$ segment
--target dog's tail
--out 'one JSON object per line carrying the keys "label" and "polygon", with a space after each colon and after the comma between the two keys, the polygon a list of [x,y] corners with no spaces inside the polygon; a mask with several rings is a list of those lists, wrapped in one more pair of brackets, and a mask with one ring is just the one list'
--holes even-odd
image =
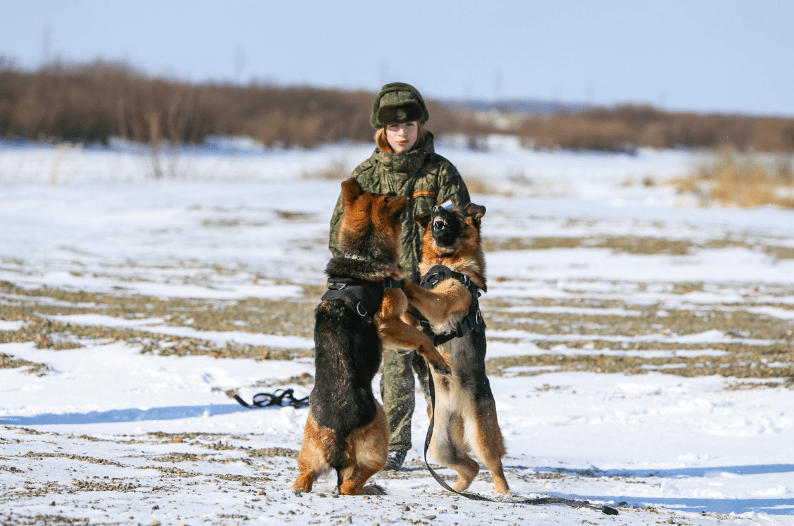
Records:
{"label": "dog's tail", "polygon": [[347,450],[348,446],[348,435],[343,433],[337,432],[333,441],[327,444],[326,458],[328,458],[330,466],[337,472],[337,491],[341,491],[342,481],[343,483],[342,474],[343,469],[349,464],[348,459],[348,454]]}
{"label": "dog's tail", "polygon": [[337,487],[336,489],[337,493],[341,493],[342,484],[343,482],[341,469],[339,468],[334,468],[336,469],[337,477]]}

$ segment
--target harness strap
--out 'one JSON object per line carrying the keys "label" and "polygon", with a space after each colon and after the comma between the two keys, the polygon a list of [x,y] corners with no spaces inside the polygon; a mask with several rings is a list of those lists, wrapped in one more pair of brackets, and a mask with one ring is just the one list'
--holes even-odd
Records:
{"label": "harness strap", "polygon": [[419,321],[426,333],[433,334],[433,343],[437,346],[456,338],[462,337],[473,331],[482,331],[486,328],[481,312],[478,299],[481,293],[478,286],[472,281],[468,275],[454,271],[445,265],[434,265],[421,279],[419,285],[424,288],[431,289],[441,282],[447,279],[456,279],[468,289],[472,297],[468,314],[459,322],[458,326],[448,333],[438,334],[433,333],[428,320],[423,317]]}
{"label": "harness strap", "polygon": [[384,280],[374,282],[351,278],[331,278],[328,283],[328,289],[321,299],[323,301],[342,300],[349,304],[357,314],[363,318],[372,318],[379,308],[383,298],[383,294],[385,290],[403,287],[403,281],[394,279],[387,276]]}

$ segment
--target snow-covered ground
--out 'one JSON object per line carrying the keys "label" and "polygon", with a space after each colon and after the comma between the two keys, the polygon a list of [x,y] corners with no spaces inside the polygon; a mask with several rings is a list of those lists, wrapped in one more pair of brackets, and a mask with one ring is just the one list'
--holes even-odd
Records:
{"label": "snow-covered ground", "polygon": [[[489,291],[483,298],[491,359],[551,357],[555,360],[643,359],[638,372],[517,362],[490,377],[508,450],[505,463],[513,497],[497,497],[484,471],[470,488],[499,502],[478,502],[452,495],[438,486],[420,461],[427,423],[424,398],[419,394],[413,425],[414,447],[402,472],[377,474],[373,480],[387,491],[384,497],[334,498],[330,477],[302,497],[289,492],[308,408],[245,409],[226,394],[233,390],[250,400],[255,393],[287,387],[306,397],[312,384],[295,380],[313,374],[311,319],[270,330],[253,330],[242,318],[217,327],[203,326],[194,314],[242,304],[246,299],[316,305],[327,258],[328,223],[341,180],[319,177],[331,167],[348,171],[371,153],[371,145],[332,145],[309,151],[270,150],[219,141],[211,148],[185,148],[154,157],[144,148],[117,142],[112,149],[0,143],[0,337],[0,355],[34,364],[0,369],[0,518],[4,524],[66,524],[82,518],[93,524],[332,524],[419,523],[442,524],[794,524],[794,391],[781,375],[752,372],[790,370],[794,304],[794,210],[697,208],[692,197],[678,194],[663,182],[692,169],[708,156],[699,152],[639,150],[636,155],[524,151],[508,139],[493,138],[487,151],[473,152],[441,140],[437,150],[489,193],[475,193],[472,200],[487,207],[483,237],[497,249],[487,252]],[[291,361],[167,354],[164,338],[201,340],[212,346],[251,346],[304,352]],[[762,355],[755,364],[732,364],[753,375],[672,374],[686,359],[717,363],[742,345]],[[55,346],[22,337],[34,321],[64,327],[93,327],[110,331],[94,338],[48,335]],[[526,506],[512,501],[539,496],[555,496],[620,507],[617,517],[560,505]],[[140,296],[151,302],[200,301],[190,316],[150,314],[132,305]],[[160,338],[160,352],[143,352],[145,341],[112,334],[123,329]],[[670,330],[663,322],[680,315],[705,320],[690,332]],[[707,319],[747,319],[747,330]],[[553,239],[553,247],[520,245],[536,239]],[[637,241],[660,244],[660,249],[636,250]],[[631,322],[651,319],[637,332]],[[103,303],[113,296],[122,307]],[[163,177],[152,178],[155,163]]]}

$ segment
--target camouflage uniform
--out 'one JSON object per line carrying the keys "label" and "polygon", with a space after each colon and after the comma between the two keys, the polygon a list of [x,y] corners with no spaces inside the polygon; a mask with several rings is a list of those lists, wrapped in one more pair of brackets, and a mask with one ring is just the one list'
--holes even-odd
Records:
{"label": "camouflage uniform", "polygon": [[[389,154],[377,148],[371,157],[358,166],[352,173],[364,189],[376,193],[394,192],[398,195],[410,197],[409,207],[402,217],[402,254],[400,262],[409,280],[418,283],[419,279],[418,264],[421,258],[422,231],[419,225],[413,220],[415,216],[430,212],[433,206],[451,200],[454,205],[460,207],[471,201],[465,184],[453,164],[434,152],[433,135],[426,130],[423,143],[412,151],[399,154]],[[385,352],[384,356],[381,392],[391,432],[389,450],[405,453],[411,448],[411,420],[415,405],[413,372],[412,368],[416,370],[421,382],[425,388],[427,370],[423,359],[412,352],[403,356],[393,352]],[[332,216],[329,247],[334,254],[338,255],[337,238],[343,212],[341,196]]]}

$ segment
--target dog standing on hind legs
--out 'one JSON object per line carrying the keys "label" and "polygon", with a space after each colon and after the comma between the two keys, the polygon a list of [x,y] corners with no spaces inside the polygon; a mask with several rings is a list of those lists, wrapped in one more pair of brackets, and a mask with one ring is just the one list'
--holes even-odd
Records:
{"label": "dog standing on hind legs", "polygon": [[453,489],[460,492],[466,490],[479,472],[479,464],[468,455],[471,450],[492,474],[496,492],[510,493],[501,461],[506,452],[503,437],[498,424],[495,402],[485,370],[486,341],[484,324],[479,308],[479,291],[486,291],[485,264],[480,237],[481,219],[485,213],[485,207],[470,203],[460,210],[436,206],[431,213],[415,218],[424,229],[422,255],[419,269],[423,276],[420,287],[406,282],[405,291],[411,304],[426,318],[429,331],[433,333],[439,351],[451,368],[452,374],[443,376],[431,371],[435,392],[435,402],[432,415],[434,423],[429,449],[434,458],[442,464],[458,471],[459,478]]}
{"label": "dog standing on hind legs", "polygon": [[383,408],[373,395],[372,382],[379,368],[384,347],[415,349],[433,365],[432,369],[442,375],[449,372],[446,363],[426,334],[401,319],[408,307],[408,301],[402,290],[405,274],[399,265],[401,224],[400,217],[408,205],[408,198],[365,192],[354,178],[342,183],[344,215],[339,232],[339,247],[344,256],[331,258],[326,268],[330,286],[315,311],[315,385],[310,396],[310,409],[298,462],[299,475],[292,488],[297,492],[309,492],[318,476],[333,469],[337,473],[337,490],[344,495],[383,493],[377,486],[365,486],[366,482],[386,464],[388,451],[389,429]]}

